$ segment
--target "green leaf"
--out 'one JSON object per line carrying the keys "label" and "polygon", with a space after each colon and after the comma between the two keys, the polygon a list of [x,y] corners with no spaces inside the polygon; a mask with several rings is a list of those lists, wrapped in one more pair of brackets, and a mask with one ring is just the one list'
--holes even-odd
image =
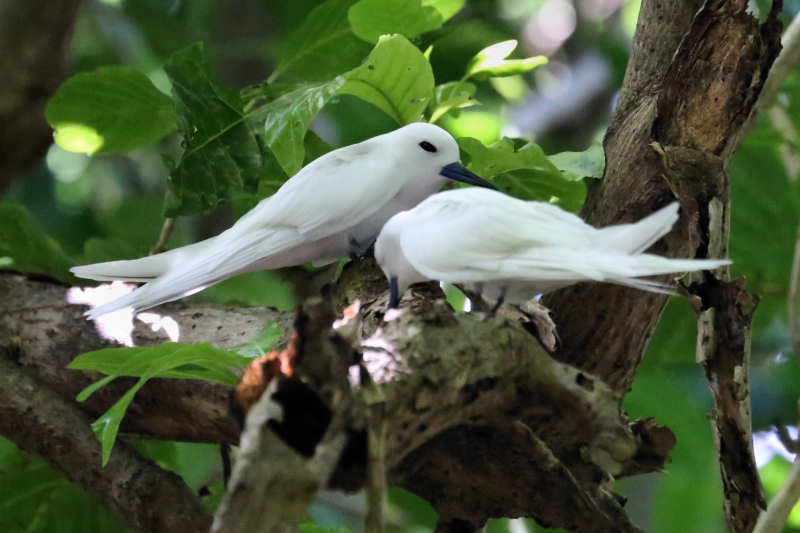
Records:
{"label": "green leaf", "polygon": [[237,384],[238,378],[230,369],[243,367],[249,362],[247,358],[233,352],[216,348],[207,343],[186,344],[169,342],[153,347],[110,348],[88,352],[80,355],[67,366],[72,369],[98,371],[113,377],[142,377],[147,378],[158,377],[182,379],[200,379],[231,386]]}
{"label": "green leaf", "polygon": [[539,146],[532,143],[505,138],[488,146],[473,138],[458,138],[459,146],[470,158],[469,169],[481,176],[492,181],[500,190],[521,199],[552,202],[567,210],[576,211],[581,207],[585,198],[585,186],[582,181],[573,181],[563,174],[552,164]]}
{"label": "green leaf", "polygon": [[211,78],[202,44],[198,43],[173,54],[164,67],[172,82],[179,127],[184,136],[184,152],[178,162],[174,164],[169,176],[165,210],[167,217],[206,212],[230,200],[239,192],[255,193],[260,180],[270,178],[269,169],[264,160],[268,158],[267,149],[259,141],[245,120],[242,101],[237,93],[220,88]]}
{"label": "green leaf", "polygon": [[547,63],[547,58],[543,56],[537,56],[520,59],[505,59],[517,46],[517,40],[509,40],[495,44],[483,49],[474,56],[467,67],[464,79],[471,78],[480,80],[492,77],[500,77],[520,74]]}
{"label": "green leaf", "polygon": [[576,181],[586,177],[590,177],[599,178],[603,176],[605,164],[605,158],[603,148],[601,142],[595,142],[588,148],[581,152],[562,152],[548,156],[548,159],[561,171],[565,178],[572,181]]}
{"label": "green leaf", "polygon": [[156,89],[152,82],[142,73],[129,67],[113,66],[78,74],[65,81],[47,104],[46,119],[54,130],[54,139],[63,148],[69,151],[90,154],[107,154],[127,151],[139,147],[152,145],[175,129],[175,114],[170,98]]}
{"label": "green leaf", "polygon": [[454,109],[458,109],[475,105],[477,102],[473,98],[477,87],[472,83],[461,81],[457,82],[449,82],[436,86],[434,92],[434,96],[430,106],[432,110],[429,122],[435,123],[445,114]]}
{"label": "green leaf", "polygon": [[440,28],[443,22],[442,14],[434,7],[422,5],[420,0],[361,0],[349,9],[348,18],[353,32],[362,39],[371,43],[376,43],[381,35],[395,33],[404,35],[410,39],[428,31]]}
{"label": "green leaf", "polygon": [[118,377],[139,377],[137,383],[91,425],[102,445],[103,457],[103,466],[107,463],[116,438],[121,421],[136,392],[150,379],[155,377],[185,379],[198,379],[234,386],[239,379],[230,369],[245,367],[249,359],[231,351],[217,349],[206,343],[199,343],[191,345],[179,343],[165,343],[155,347],[111,348],[84,353],[73,360],[68,367],[72,369],[98,371],[108,375],[85,388],[77,397],[79,401],[84,401],[94,392]]}
{"label": "green leaf", "polygon": [[369,52],[369,45],[354,35],[348,20],[348,11],[356,0],[330,0],[320,4],[309,13],[301,26],[288,37],[281,59],[268,81],[272,81],[283,74],[309,81],[323,81],[356,67]]}
{"label": "green leaf", "polygon": [[420,50],[401,35],[382,36],[363,64],[346,75],[347,81],[340,89],[340,93],[351,94],[375,105],[401,125],[419,120],[433,94],[434,80],[431,66]]}
{"label": "green leaf", "polygon": [[422,6],[429,6],[435,8],[441,16],[443,21],[447,21],[459,12],[463,7],[465,3],[465,0],[422,0]]}
{"label": "green leaf", "polygon": [[278,98],[254,112],[256,120],[263,117],[263,128],[265,141],[286,174],[291,177],[302,167],[305,156],[305,145],[304,140],[309,126],[314,117],[345,83],[345,77],[340,76],[330,81],[320,84],[303,86]]}
{"label": "green leaf", "polygon": [[192,297],[199,300],[210,301],[231,305],[257,306],[257,305],[274,307],[283,310],[289,310],[295,308],[297,304],[293,289],[276,271],[264,270],[235,276],[212,286],[196,296]]}
{"label": "green leaf", "polygon": [[124,533],[130,531],[126,528],[92,496],[75,484],[67,480],[62,473],[55,471],[41,459],[21,451],[8,441],[0,437],[0,480],[0,531],[19,533],[68,533],[107,532]]}
{"label": "green leaf", "polygon": [[126,393],[105,412],[92,423],[91,427],[96,436],[101,443],[102,453],[102,467],[107,464],[115,442],[122,419],[126,411],[133,399],[135,395],[148,380],[144,378],[140,378],[134,386],[129,389]]}
{"label": "green leaf", "polygon": [[21,272],[41,274],[72,284],[77,283],[76,279],[68,270],[74,264],[61,247],[56,241],[44,233],[25,207],[19,205],[2,203],[0,207],[0,269],[9,269]]}

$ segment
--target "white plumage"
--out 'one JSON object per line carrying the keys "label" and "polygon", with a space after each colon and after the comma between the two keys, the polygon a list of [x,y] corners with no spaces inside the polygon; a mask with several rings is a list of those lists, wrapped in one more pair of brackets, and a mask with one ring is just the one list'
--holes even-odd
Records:
{"label": "white plumage", "polygon": [[376,241],[375,256],[391,284],[395,277],[396,292],[401,295],[411,284],[429,280],[466,284],[489,300],[503,299],[511,303],[522,304],[539,294],[582,281],[608,282],[654,292],[671,293],[669,285],[641,278],[646,276],[717,268],[731,262],[727,260],[671,259],[643,252],[669,231],[678,218],[678,203],[673,203],[637,222],[597,229],[587,224],[580,218],[549,203],[519,200],[498,192],[484,189],[468,188],[442,192],[431,196],[412,209],[395,215],[387,222]]}
{"label": "white plumage", "polygon": [[108,262],[75,267],[71,270],[76,276],[103,281],[116,280],[147,282],[143,286],[123,297],[85,313],[91,318],[126,307],[139,311],[188,295],[239,273],[263,269],[272,269],[312,262],[318,265],[329,263],[372,243],[385,222],[396,213],[410,208],[439,189],[447,178],[484,186],[492,186],[459,165],[459,148],[453,137],[437,126],[424,123],[414,123],[389,133],[325,154],[305,167],[289,180],[272,196],[263,200],[229,229],[217,236],[198,243],[136,260]]}

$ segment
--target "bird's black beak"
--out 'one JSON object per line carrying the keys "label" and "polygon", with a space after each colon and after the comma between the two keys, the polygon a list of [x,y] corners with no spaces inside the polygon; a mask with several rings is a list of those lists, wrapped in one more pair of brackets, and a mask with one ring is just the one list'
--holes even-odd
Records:
{"label": "bird's black beak", "polygon": [[389,309],[396,309],[399,305],[400,299],[398,283],[398,277],[390,277],[390,296]]}
{"label": "bird's black beak", "polygon": [[440,174],[445,177],[457,181],[490,189],[497,190],[496,187],[489,182],[473,173],[468,170],[459,163],[455,162],[447,165],[443,167]]}

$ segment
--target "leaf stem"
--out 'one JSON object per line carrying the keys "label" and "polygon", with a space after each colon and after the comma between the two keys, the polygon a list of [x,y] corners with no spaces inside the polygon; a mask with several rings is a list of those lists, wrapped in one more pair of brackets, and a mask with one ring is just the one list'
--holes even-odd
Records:
{"label": "leaf stem", "polygon": [[166,250],[166,245],[174,229],[176,219],[173,217],[165,217],[159,236],[154,246],[149,250],[149,255],[152,255],[160,253]]}

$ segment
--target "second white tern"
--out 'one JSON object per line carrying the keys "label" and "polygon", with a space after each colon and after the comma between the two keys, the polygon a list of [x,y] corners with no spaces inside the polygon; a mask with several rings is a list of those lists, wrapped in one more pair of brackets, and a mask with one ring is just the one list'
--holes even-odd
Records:
{"label": "second white tern", "polygon": [[725,259],[671,259],[643,252],[668,232],[677,220],[679,206],[676,201],[635,223],[594,228],[577,216],[549,203],[520,200],[493,190],[470,188],[461,188],[432,195],[412,209],[394,215],[382,229],[375,244],[375,256],[390,283],[390,307],[396,307],[402,294],[411,284],[432,280],[465,285],[491,302],[525,304],[540,294],[583,281],[607,282],[659,293],[672,293],[670,286],[641,277],[672,273],[713,269],[731,263]]}
{"label": "second white tern", "polygon": [[85,313],[90,319],[126,307],[139,311],[186,296],[237,274],[262,269],[273,269],[312,262],[316,265],[323,265],[368,248],[386,221],[396,213],[411,208],[441,188],[447,179],[488,187],[492,185],[459,165],[459,146],[451,135],[433,124],[414,123],[362,142],[332,151],[311,162],[290,179],[273,195],[265,199],[238,220],[231,228],[216,236],[197,243],[139,259],[107,262],[71,268],[72,272],[80,277],[104,281],[115,280],[146,282],[143,286],[120,298]]}

